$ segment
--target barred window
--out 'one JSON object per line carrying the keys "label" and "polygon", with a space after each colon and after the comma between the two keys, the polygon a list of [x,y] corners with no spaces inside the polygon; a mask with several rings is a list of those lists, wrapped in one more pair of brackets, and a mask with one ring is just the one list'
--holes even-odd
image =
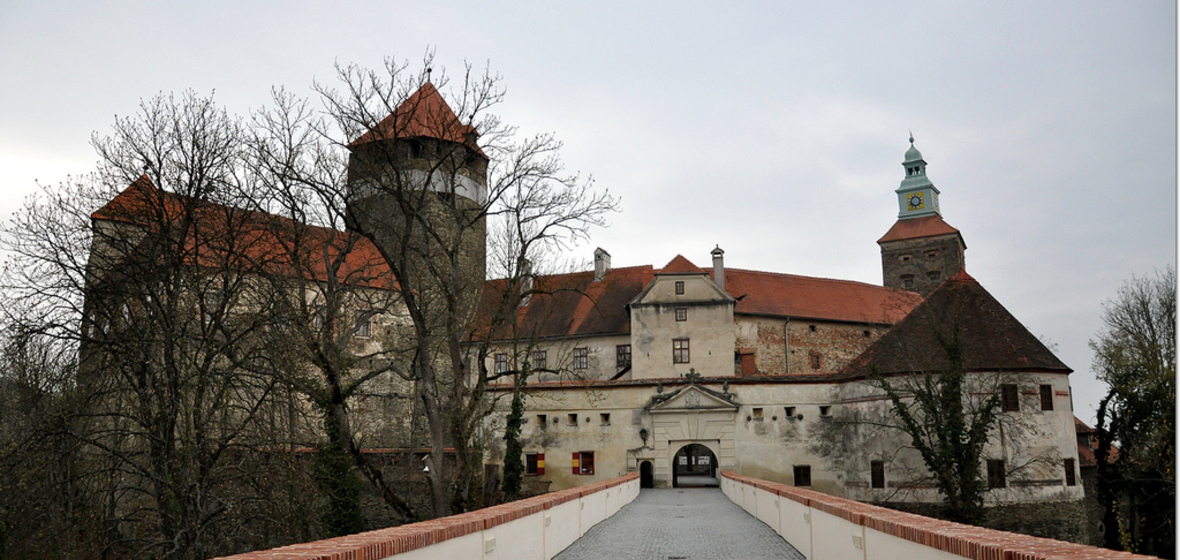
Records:
{"label": "barred window", "polygon": [[794,481],[794,486],[811,486],[811,476],[810,465],[796,465],[793,467]]}
{"label": "barred window", "polygon": [[631,365],[631,345],[627,344],[616,346],[616,364],[618,368],[626,367]]}

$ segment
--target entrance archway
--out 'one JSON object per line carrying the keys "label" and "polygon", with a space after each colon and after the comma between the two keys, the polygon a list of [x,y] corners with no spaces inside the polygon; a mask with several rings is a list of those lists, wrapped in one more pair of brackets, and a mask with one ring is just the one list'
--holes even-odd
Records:
{"label": "entrance archway", "polygon": [[716,477],[718,465],[717,457],[707,446],[694,443],[681,447],[673,457],[673,472],[672,483],[673,487],[691,486],[719,486],[719,481]]}
{"label": "entrance archway", "polygon": [[644,460],[640,464],[640,472],[641,488],[654,488],[654,471],[652,462]]}

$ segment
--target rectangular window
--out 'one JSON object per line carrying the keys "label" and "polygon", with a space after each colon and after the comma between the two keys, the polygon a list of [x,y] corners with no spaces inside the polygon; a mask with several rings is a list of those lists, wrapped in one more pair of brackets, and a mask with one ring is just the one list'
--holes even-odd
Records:
{"label": "rectangular window", "polygon": [[811,474],[809,465],[796,465],[793,467],[794,477],[794,486],[811,486]]}
{"label": "rectangular window", "polygon": [[1001,407],[1003,411],[1019,411],[1019,390],[1017,385],[1013,384],[1003,384],[1001,387]]}
{"label": "rectangular window", "polygon": [[496,353],[494,357],[494,373],[500,374],[508,372],[508,356],[504,353]]}
{"label": "rectangular window", "polygon": [[631,345],[627,344],[616,346],[616,357],[617,367],[621,368],[631,366]]}
{"label": "rectangular window", "polygon": [[356,328],[354,332],[354,337],[365,339],[370,338],[372,333],[371,322],[371,313],[368,311],[357,311],[355,314]]}
{"label": "rectangular window", "polygon": [[885,488],[885,468],[883,461],[871,461],[871,488]]}
{"label": "rectangular window", "polygon": [[1066,486],[1074,486],[1077,484],[1076,477],[1076,459],[1068,458],[1064,459],[1065,479]]}
{"label": "rectangular window", "polygon": [[578,416],[575,412],[567,415],[567,420],[570,425],[576,427],[578,424]]}
{"label": "rectangular window", "polygon": [[535,370],[543,370],[547,369],[547,350],[537,350],[532,353],[532,360],[531,367]]}
{"label": "rectangular window", "polygon": [[594,475],[594,452],[583,451],[573,453],[572,462],[572,474],[579,475]]}
{"label": "rectangular window", "polygon": [[584,347],[573,349],[573,368],[576,370],[585,370],[588,366],[588,349]]}
{"label": "rectangular window", "polygon": [[794,419],[796,407],[790,406],[792,407],[784,407],[784,412],[787,419]]}
{"label": "rectangular window", "polygon": [[682,295],[685,293],[684,282],[682,281],[675,281],[675,293],[678,295]]}
{"label": "rectangular window", "polygon": [[809,355],[810,359],[810,368],[817,370],[822,367],[822,358],[820,354],[816,353],[812,353]]}
{"label": "rectangular window", "polygon": [[928,277],[931,282],[936,282],[940,280],[941,276],[941,271],[931,271],[926,273]]}
{"label": "rectangular window", "polygon": [[544,475],[544,453],[526,453],[525,458],[525,475],[530,476],[535,476]]}
{"label": "rectangular window", "polygon": [[763,421],[763,408],[758,407],[752,409],[752,418],[757,421]]}
{"label": "rectangular window", "polygon": [[673,363],[690,363],[690,348],[689,339],[673,339]]}
{"label": "rectangular window", "polygon": [[820,416],[823,417],[831,417],[831,411],[832,407],[829,405],[819,406]]}
{"label": "rectangular window", "polygon": [[687,308],[676,308],[675,313],[676,321],[682,322],[687,320]]}
{"label": "rectangular window", "polygon": [[546,428],[548,423],[547,420],[547,415],[543,414],[537,414],[537,422],[540,428]]}
{"label": "rectangular window", "polygon": [[601,425],[606,426],[610,425],[610,413],[600,413],[600,419]]}
{"label": "rectangular window", "polygon": [[1002,488],[1006,487],[1005,461],[1001,460],[987,460],[987,479],[989,488]]}
{"label": "rectangular window", "polygon": [[1050,411],[1054,410],[1053,401],[1053,390],[1051,385],[1045,384],[1039,386],[1041,409],[1044,411]]}

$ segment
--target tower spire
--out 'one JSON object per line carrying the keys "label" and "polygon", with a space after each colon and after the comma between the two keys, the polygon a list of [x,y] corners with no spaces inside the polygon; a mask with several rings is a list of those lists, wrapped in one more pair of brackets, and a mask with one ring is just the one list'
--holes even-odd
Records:
{"label": "tower spire", "polygon": [[928,178],[926,174],[927,163],[919,150],[915,147],[912,131],[910,131],[909,140],[910,146],[906,153],[902,164],[906,171],[905,176],[897,190],[899,207],[899,219],[913,218],[932,215],[941,216],[938,200],[939,191]]}

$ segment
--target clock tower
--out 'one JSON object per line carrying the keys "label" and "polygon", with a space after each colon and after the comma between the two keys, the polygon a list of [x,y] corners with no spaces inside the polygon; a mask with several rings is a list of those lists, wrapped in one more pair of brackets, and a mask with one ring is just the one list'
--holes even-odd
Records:
{"label": "clock tower", "polygon": [[938,197],[940,192],[928,178],[926,172],[927,163],[915,145],[911,134],[909,148],[905,154],[905,176],[896,191],[899,207],[898,220],[878,242],[882,251],[884,286],[918,292],[925,297],[946,279],[951,277],[964,268],[964,253],[966,246],[959,231],[942,220]]}

